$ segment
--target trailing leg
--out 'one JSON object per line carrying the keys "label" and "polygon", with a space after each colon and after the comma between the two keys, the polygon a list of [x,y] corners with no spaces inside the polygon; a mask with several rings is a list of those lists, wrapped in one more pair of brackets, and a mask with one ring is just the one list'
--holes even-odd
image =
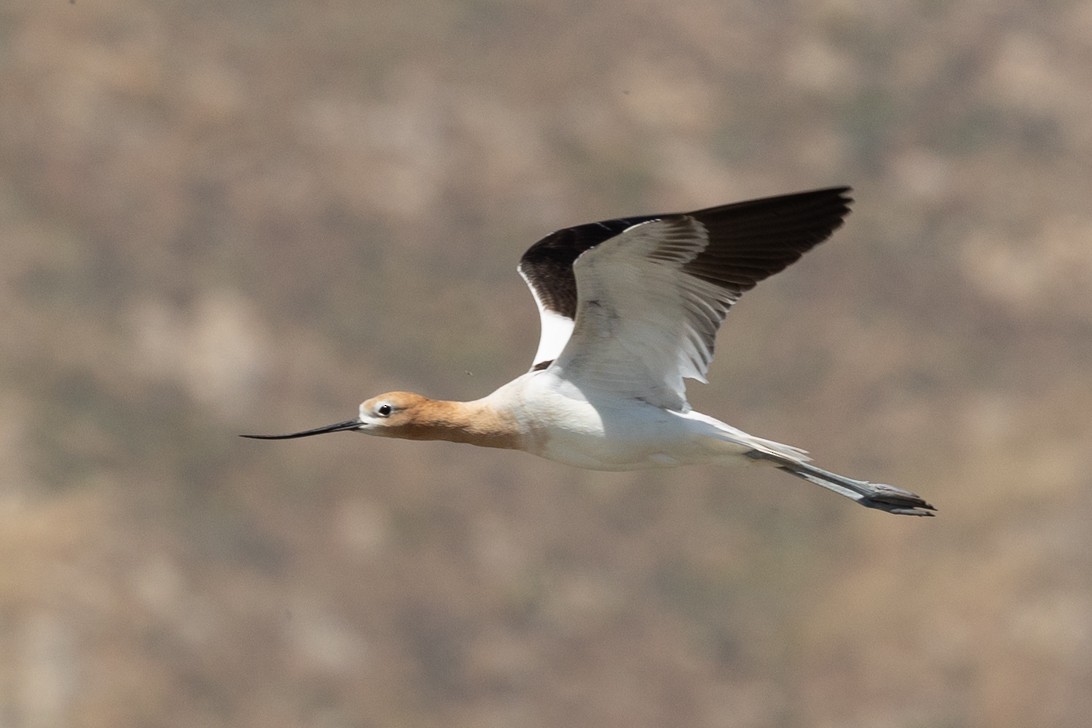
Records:
{"label": "trailing leg", "polygon": [[891,485],[854,479],[831,472],[806,463],[788,460],[757,451],[753,451],[748,455],[757,460],[769,461],[781,470],[855,501],[863,506],[901,515],[926,516],[933,516],[936,509],[917,494]]}

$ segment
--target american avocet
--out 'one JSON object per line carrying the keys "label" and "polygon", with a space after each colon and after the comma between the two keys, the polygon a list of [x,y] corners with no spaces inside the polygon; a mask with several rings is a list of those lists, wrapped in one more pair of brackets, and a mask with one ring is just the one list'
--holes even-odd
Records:
{"label": "american avocet", "polygon": [[466,402],[435,400],[414,393],[393,391],[362,402],[356,419],[285,435],[246,435],[258,439],[287,439],[341,431],[418,440],[440,440],[519,450],[582,468],[619,471],[705,463],[749,462],[772,466],[870,507],[897,514],[927,516],[935,509],[918,495],[893,486],[854,479],[812,466],[804,450],[750,435],[691,408],[685,396],[684,377],[702,381],[713,356],[715,335],[731,305],[759,281],[783,269],[839,228],[850,207],[847,186],[735,203],[687,213],[639,216],[598,222],[560,230],[535,243],[523,255],[517,269],[530,288],[541,316],[541,338],[530,370],[482,399]]}

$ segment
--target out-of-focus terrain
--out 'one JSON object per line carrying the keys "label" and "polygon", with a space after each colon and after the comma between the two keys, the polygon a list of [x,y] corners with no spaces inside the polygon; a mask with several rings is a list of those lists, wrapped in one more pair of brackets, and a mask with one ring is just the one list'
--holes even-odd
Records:
{"label": "out-of-focus terrain", "polygon": [[[578,2],[162,2],[36,0],[0,6],[0,727],[461,727],[1084,727],[1092,710],[1092,6],[1085,2]],[[856,209],[834,239],[746,296],[728,318],[708,385],[690,388],[695,406],[757,434],[808,448],[824,467],[917,490],[939,506],[938,519],[901,519],[861,508],[778,473],[708,467],[639,474],[590,474],[515,453],[341,435],[283,443],[244,442],[236,433],[289,431],[352,417],[359,400],[392,387],[463,399],[481,395],[527,368],[538,332],[533,304],[513,268],[524,247],[555,228],[613,216],[690,208],[847,182],[855,186]]]}

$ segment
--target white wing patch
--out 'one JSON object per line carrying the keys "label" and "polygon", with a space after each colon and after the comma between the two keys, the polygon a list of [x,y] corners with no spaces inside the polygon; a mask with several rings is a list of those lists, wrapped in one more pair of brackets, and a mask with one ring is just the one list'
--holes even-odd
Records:
{"label": "white wing patch", "polygon": [[574,264],[578,295],[576,322],[568,343],[552,368],[583,391],[597,391],[623,397],[637,398],[671,410],[688,411],[683,378],[703,380],[712,357],[716,331],[738,294],[684,272],[683,266],[704,250],[709,240],[704,226],[692,217],[678,216],[641,223],[583,253]]}
{"label": "white wing patch", "polygon": [[541,330],[539,345],[533,360],[533,367],[556,359],[569,341],[574,325],[573,320],[555,312],[539,306]]}
{"label": "white wing patch", "polygon": [[558,357],[568,342],[574,327],[574,321],[563,315],[544,306],[535,288],[521,269],[520,274],[524,279],[534,298],[540,316],[540,337],[538,347],[533,360],[532,368],[554,360]]}

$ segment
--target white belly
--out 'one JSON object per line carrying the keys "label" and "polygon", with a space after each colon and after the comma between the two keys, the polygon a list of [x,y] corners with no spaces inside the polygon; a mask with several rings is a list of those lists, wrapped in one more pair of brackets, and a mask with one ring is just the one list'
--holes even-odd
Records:
{"label": "white belly", "polygon": [[583,468],[599,470],[633,470],[722,461],[743,454],[752,448],[725,438],[725,431],[715,426],[713,421],[700,415],[671,412],[637,401],[594,406],[586,402],[572,401],[563,408],[563,412],[555,412],[539,421],[536,431],[536,447],[530,451],[544,458]]}
{"label": "white belly", "polygon": [[636,399],[588,395],[545,373],[528,373],[496,391],[491,397],[519,422],[525,437],[522,449],[544,458],[587,469],[623,471],[715,462],[752,462],[746,455],[756,450],[806,459],[802,451],[749,435],[713,418],[693,411],[685,413],[665,410]]}

